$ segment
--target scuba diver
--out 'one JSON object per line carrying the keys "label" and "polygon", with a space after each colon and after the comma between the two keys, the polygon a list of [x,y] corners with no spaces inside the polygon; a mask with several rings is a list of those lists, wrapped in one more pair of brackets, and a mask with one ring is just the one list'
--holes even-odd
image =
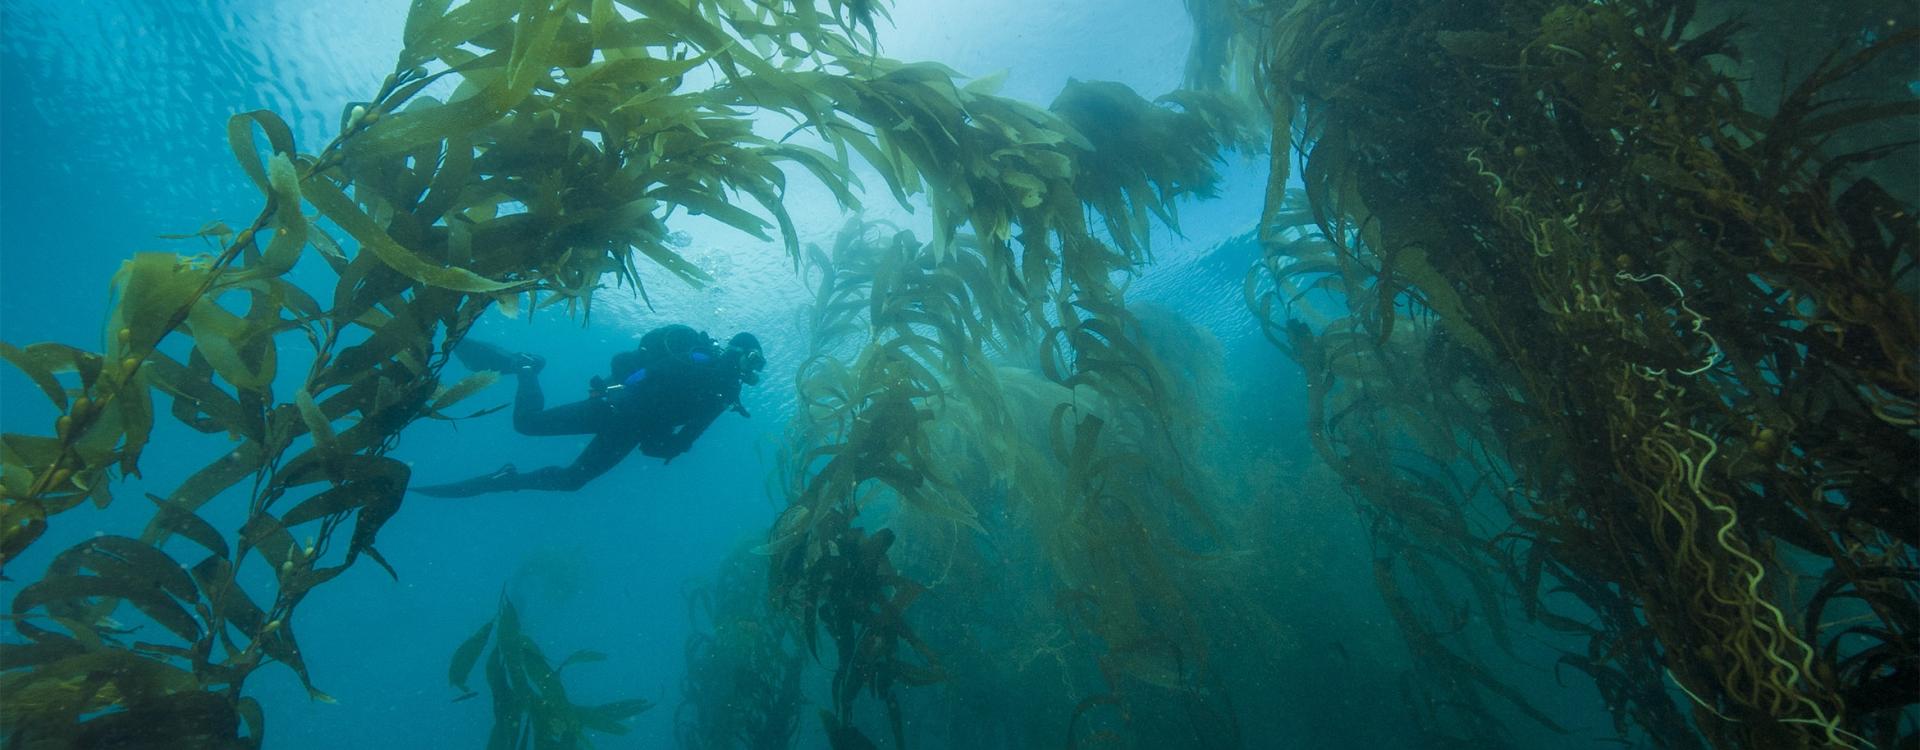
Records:
{"label": "scuba diver", "polygon": [[546,361],[537,355],[516,353],[488,343],[464,340],[453,353],[468,369],[501,371],[519,378],[512,418],[515,431],[530,436],[592,434],[592,441],[570,466],[549,466],[522,474],[511,463],[491,473],[456,482],[412,488],[421,494],[440,497],[467,497],[485,493],[519,490],[575,490],[614,467],[633,449],[668,462],[688,450],[693,442],[724,410],[750,416],[739,400],[741,386],[757,384],[766,361],[757,338],[747,332],[736,335],[723,347],[704,333],[677,323],[647,332],[636,349],[614,355],[609,378],[592,377],[588,399],[547,409],[538,376]]}

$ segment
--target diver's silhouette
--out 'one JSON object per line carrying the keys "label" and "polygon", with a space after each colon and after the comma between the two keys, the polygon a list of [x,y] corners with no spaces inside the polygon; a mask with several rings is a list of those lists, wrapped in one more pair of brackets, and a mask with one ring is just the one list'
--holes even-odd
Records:
{"label": "diver's silhouette", "polygon": [[737,334],[723,348],[706,334],[676,323],[649,331],[635,350],[614,355],[609,379],[592,378],[588,399],[547,409],[538,377],[545,360],[537,355],[517,353],[481,341],[462,341],[454,355],[471,370],[499,370],[519,378],[512,420],[516,432],[532,436],[591,434],[594,438],[572,464],[519,473],[511,464],[484,475],[452,483],[414,487],[414,491],[430,496],[459,497],[510,490],[576,490],[613,467],[636,447],[645,455],[669,460],[687,451],[695,439],[725,410],[748,416],[739,399],[742,384],[757,384],[765,362],[758,340],[750,333]]}

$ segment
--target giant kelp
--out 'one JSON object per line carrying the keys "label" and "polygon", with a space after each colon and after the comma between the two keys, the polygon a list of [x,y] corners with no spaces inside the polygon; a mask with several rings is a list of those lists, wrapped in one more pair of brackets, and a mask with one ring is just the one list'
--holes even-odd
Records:
{"label": "giant kelp", "polygon": [[[1146,216],[1173,221],[1172,200],[1212,189],[1211,159],[1244,139],[1224,98],[1183,93],[1152,103],[1114,85],[1074,83],[1050,111],[997,96],[938,66],[895,62],[871,54],[875,3],[710,0],[416,0],[407,19],[402,57],[375,97],[344,109],[340,134],[314,154],[301,153],[280,118],[262,111],[235,116],[227,130],[237,161],[266,199],[261,213],[237,233],[215,223],[202,233],[219,247],[210,255],[139,254],[122,271],[102,352],[49,343],[0,349],[62,412],[48,436],[5,435],[0,562],[16,559],[62,512],[88,499],[109,503],[113,472],[133,475],[153,429],[157,391],[183,425],[236,443],[163,498],[143,539],[82,543],[15,599],[16,628],[28,643],[6,642],[5,724],[23,740],[57,742],[120,729],[162,712],[209,718],[170,729],[179,735],[234,740],[238,716],[258,743],[260,710],[241,695],[246,674],[269,659],[289,664],[313,688],[293,635],[292,612],[308,593],[364,557],[386,566],[374,543],[380,526],[399,510],[409,472],[386,454],[410,423],[437,415],[486,384],[484,376],[443,387],[439,369],[472,322],[490,306],[591,310],[592,295],[607,276],[645,295],[641,257],[690,285],[707,277],[670,248],[667,225],[679,212],[706,215],[799,254],[796,229],[782,207],[787,164],[813,174],[848,207],[858,204],[846,162],[854,154],[875,164],[900,200],[924,189],[934,207],[935,242],[912,246],[893,276],[876,281],[871,326],[888,334],[866,345],[856,385],[836,407],[842,429],[801,462],[794,505],[775,538],[775,590],[801,619],[809,644],[823,628],[839,648],[831,736],[850,747],[866,741],[850,715],[855,694],[869,688],[890,703],[894,681],[932,678],[893,653],[916,640],[901,614],[921,589],[887,562],[895,535],[854,526],[858,495],[876,481],[943,517],[965,519],[957,494],[925,491],[936,474],[915,431],[929,401],[963,396],[977,415],[999,413],[978,341],[1033,342],[1050,378],[1143,407],[1163,423],[1156,364],[1140,350],[1114,274],[1146,259]],[[1079,490],[1095,501],[1114,461],[1094,461],[1100,418],[1067,409],[1054,418],[1073,433]],[[831,154],[753,134],[752,110],[782,111],[829,145]],[[108,615],[126,602],[176,635],[183,644],[129,642]],[[194,513],[225,493],[245,495],[248,514],[233,542]],[[162,547],[178,535],[208,551],[191,580],[147,570],[178,570]],[[251,557],[272,568],[276,585],[267,608],[235,580]],[[1198,517],[1176,460],[1151,479]],[[330,297],[289,282],[295,266],[332,275]],[[977,252],[957,251],[961,226],[973,226]],[[712,72],[712,86],[688,85],[696,68]],[[744,195],[773,221],[734,204]]]}
{"label": "giant kelp", "polygon": [[[1056,709],[1072,744],[1123,736],[1143,685],[1148,706],[1187,701],[1189,730],[1215,744],[1233,744],[1232,713],[1210,680],[1205,645],[1176,572],[1191,540],[1208,534],[1210,518],[1189,473],[1190,418],[1174,418],[1198,409],[1175,398],[1177,384],[1142,341],[1137,316],[1117,306],[1082,322],[1084,339],[1056,327],[1038,342],[1021,309],[996,310],[974,300],[960,280],[981,275],[991,262],[975,236],[959,234],[943,249],[885,225],[849,223],[830,252],[812,251],[810,278],[816,279],[812,348],[798,375],[802,408],[787,461],[793,501],[773,532],[774,593],[810,623],[818,618],[839,647],[829,737],[850,747],[867,741],[852,724],[853,693],[868,687],[884,701],[897,743],[904,740],[894,683],[916,684],[953,677],[927,640],[906,623],[906,607],[929,596],[923,584],[904,578],[884,552],[904,530],[923,540],[958,533],[918,557],[979,567],[975,544],[1036,549],[1056,612],[1016,624],[1037,636],[1062,627],[1089,636],[1074,645],[1068,685],[1080,694]],[[890,527],[869,533],[851,523],[875,506],[892,510]],[[970,659],[972,667],[1032,659],[1031,653],[1013,653],[1010,661]],[[1002,520],[981,522],[982,501]],[[919,653],[919,661],[897,656],[902,644]],[[1062,361],[1065,346],[1076,346],[1076,363]],[[982,341],[994,343],[998,358],[988,360]],[[1033,370],[994,365],[1025,360]]]}
{"label": "giant kelp", "polygon": [[[1260,228],[1270,251],[1249,287],[1273,337],[1309,370],[1316,446],[1410,556],[1433,556],[1477,579],[1501,575],[1529,617],[1586,642],[1559,662],[1592,677],[1624,732],[1634,725],[1663,747],[1895,746],[1914,741],[1910,712],[1920,677],[1915,536],[1916,295],[1912,144],[1861,135],[1911,132],[1918,108],[1904,90],[1917,44],[1910,9],[1859,13],[1861,32],[1755,104],[1729,62],[1772,76],[1786,50],[1747,47],[1737,8],[1687,2],[1428,4],[1424,3],[1216,3],[1198,18],[1233,18],[1241,36],[1206,35],[1213,71],[1240,49],[1257,56],[1253,87],[1277,124],[1269,208]],[[1491,694],[1510,695],[1405,606],[1397,616],[1418,652]],[[1318,329],[1280,316],[1307,289],[1345,299],[1342,318]],[[1476,529],[1456,523],[1461,508],[1497,503],[1502,526]],[[1301,161],[1305,203],[1286,201],[1290,149]],[[1319,238],[1303,242],[1290,207],[1306,210]],[[1389,601],[1408,594],[1383,574]],[[1233,80],[1201,67],[1199,80]]]}

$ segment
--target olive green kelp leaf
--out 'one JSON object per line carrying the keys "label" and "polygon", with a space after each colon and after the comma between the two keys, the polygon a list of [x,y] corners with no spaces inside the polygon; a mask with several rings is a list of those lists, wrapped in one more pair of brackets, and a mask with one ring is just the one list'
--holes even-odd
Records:
{"label": "olive green kelp leaf", "polygon": [[449,14],[446,10],[451,0],[415,0],[407,16],[403,38],[405,49],[396,65],[396,69],[405,69],[430,61],[463,44],[511,22],[513,15],[523,3],[518,0],[476,0],[464,3]]}
{"label": "olive green kelp leaf", "polygon": [[489,280],[464,268],[440,266],[430,263],[394,240],[335,186],[323,179],[313,179],[305,184],[306,196],[323,214],[360,242],[363,249],[370,251],[391,268],[420,283],[467,292],[491,292],[514,288],[514,283]]}
{"label": "olive green kelp leaf", "polygon": [[494,621],[490,620],[471,636],[455,651],[449,673],[449,683],[463,692],[457,701],[477,694],[467,686],[467,681],[494,627]]}
{"label": "olive green kelp leaf", "polygon": [[20,742],[22,747],[99,747],[112,745],[90,744],[90,740],[116,739],[123,747],[132,735],[118,713],[103,713],[109,709],[140,707],[142,720],[155,723],[148,729],[161,729],[167,720],[161,715],[174,708],[188,715],[199,714],[203,693],[197,693],[197,680],[187,671],[120,647],[84,648],[68,656],[27,669],[9,669],[0,676],[0,719],[4,719],[10,746]]}
{"label": "olive green kelp leaf", "polygon": [[197,296],[212,277],[213,271],[205,263],[166,253],[139,253],[124,264],[115,277],[114,286],[117,298],[108,329],[126,334],[116,334],[128,351],[151,351],[168,328]]}
{"label": "olive green kelp leaf", "polygon": [[604,660],[604,654],[581,650],[557,666],[550,663],[535,644],[521,629],[519,612],[503,593],[495,619],[484,624],[455,650],[449,669],[449,683],[461,691],[456,703],[478,695],[466,685],[474,667],[485,651],[488,689],[492,694],[495,718],[489,746],[506,750],[587,747],[584,729],[623,736],[630,729],[624,722],[653,706],[648,700],[635,699],[594,706],[575,704],[568,696],[560,675],[567,665]]}
{"label": "olive green kelp leaf", "polygon": [[22,348],[0,341],[0,356],[26,374],[54,405],[57,410],[66,411],[68,406],[68,395],[65,387],[54,375],[64,369],[71,369],[71,358],[65,348],[50,344],[35,344]]}
{"label": "olive green kelp leaf", "polygon": [[89,624],[108,612],[90,614],[94,600],[124,601],[189,643],[199,640],[203,627],[192,611],[200,601],[200,593],[192,578],[171,557],[137,540],[116,536],[100,536],[75,545],[55,556],[45,577],[19,590],[11,606],[16,616],[43,607],[51,615],[78,618]]}

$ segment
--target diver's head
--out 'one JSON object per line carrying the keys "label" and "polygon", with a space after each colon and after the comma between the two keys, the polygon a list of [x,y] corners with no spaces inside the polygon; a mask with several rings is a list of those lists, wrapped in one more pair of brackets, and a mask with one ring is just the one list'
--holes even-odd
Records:
{"label": "diver's head", "polygon": [[742,332],[736,335],[729,341],[725,355],[735,362],[742,382],[753,386],[761,381],[761,374],[766,362],[761,346],[757,338],[749,333]]}

